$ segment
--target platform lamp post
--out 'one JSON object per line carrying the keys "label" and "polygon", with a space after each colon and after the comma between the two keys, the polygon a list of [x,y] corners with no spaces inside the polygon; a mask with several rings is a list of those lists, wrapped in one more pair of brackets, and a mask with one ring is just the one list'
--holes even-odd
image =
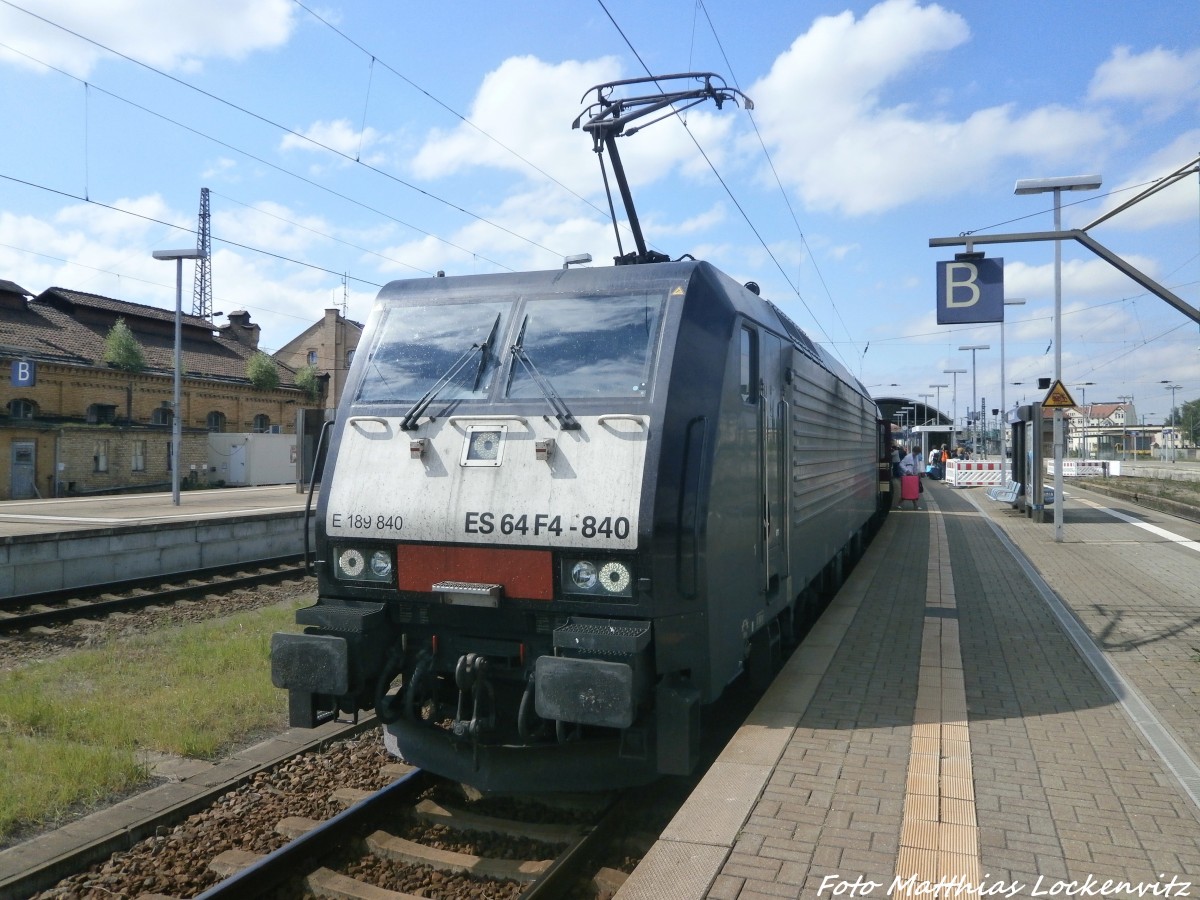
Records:
{"label": "platform lamp post", "polygon": [[[966,345],[958,347],[960,351],[970,350],[972,354],[972,403],[974,410],[975,417],[973,423],[977,426],[980,411],[978,407],[978,397],[976,385],[976,351],[990,349],[990,345],[985,344],[983,345]],[[975,427],[972,430],[972,438],[975,452],[978,452],[978,440]]]}
{"label": "platform lamp post", "polygon": [[965,369],[949,369],[942,371],[946,374],[952,374],[952,385],[953,389],[952,394],[953,414],[951,432],[951,444],[950,451],[952,455],[956,449],[957,439],[957,374],[964,374],[968,371]]}
{"label": "platform lamp post", "polygon": [[[1101,186],[1102,180],[1099,175],[1085,175],[1053,178],[1027,179],[1017,180],[1013,193],[1020,195],[1052,192],[1054,196],[1054,232],[1061,233],[1061,195],[1064,190],[1073,191],[1095,190]],[[1055,465],[1054,480],[1054,511],[1055,541],[1060,543],[1064,540],[1063,511],[1063,415],[1061,407],[1055,407],[1053,413],[1053,436]],[[1055,251],[1054,279],[1055,293],[1054,332],[1055,367],[1054,372],[1055,383],[1061,383],[1061,359],[1062,243],[1060,239],[1054,241]]]}
{"label": "platform lamp post", "polygon": [[[921,425],[924,427],[928,425],[929,419],[929,406],[928,402],[934,395],[930,393],[921,393],[917,395],[924,401],[924,407],[923,414],[921,418]],[[922,432],[921,439],[922,454],[923,458],[928,456],[928,448],[926,444],[926,439],[929,432]]]}
{"label": "platform lamp post", "polygon": [[921,393],[917,395],[924,401],[925,408],[922,420],[922,425],[927,425],[929,419],[928,400],[934,396],[932,393]]}
{"label": "platform lamp post", "polygon": [[160,260],[175,260],[177,269],[174,338],[174,367],[172,434],[172,501],[175,506],[180,506],[181,407],[181,369],[182,262],[185,258],[194,260],[206,258],[203,250],[191,248],[176,250],[153,250],[153,258]]}
{"label": "platform lamp post", "polygon": [[1166,389],[1171,391],[1171,407],[1169,411],[1168,418],[1172,427],[1170,444],[1171,454],[1171,462],[1174,464],[1177,458],[1177,445],[1178,426],[1182,424],[1182,416],[1179,417],[1180,421],[1176,422],[1175,392],[1183,387],[1177,384],[1172,384],[1165,380],[1160,383],[1167,385]]}
{"label": "platform lamp post", "polygon": [[[942,388],[950,387],[949,385],[943,384],[932,384],[928,386],[937,390],[936,399],[936,407],[935,407],[937,416],[941,417],[940,400],[940,392]],[[936,423],[940,426],[940,420]]]}
{"label": "platform lamp post", "polygon": [[1088,421],[1090,418],[1090,409],[1086,402],[1086,386],[1094,386],[1094,382],[1084,382],[1074,385],[1081,389],[1081,408],[1083,411],[1083,422],[1081,434],[1082,447],[1081,448],[1081,460],[1086,460],[1088,457],[1087,446],[1088,448]]}
{"label": "platform lamp post", "polygon": [[[1005,391],[1005,347],[1006,313],[1001,322],[1001,341],[1000,348],[1001,352],[1000,365],[1000,408],[1001,412],[1000,433],[1000,456],[1002,470],[1007,466],[1007,413]],[[1003,302],[1004,306],[1024,305],[1027,301],[1023,298],[1006,298]]]}

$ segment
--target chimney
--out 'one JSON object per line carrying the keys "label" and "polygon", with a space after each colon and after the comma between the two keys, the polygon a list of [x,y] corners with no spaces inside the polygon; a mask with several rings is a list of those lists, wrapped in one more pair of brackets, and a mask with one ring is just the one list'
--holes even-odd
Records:
{"label": "chimney", "polygon": [[219,330],[222,336],[248,346],[253,349],[258,349],[260,330],[260,325],[250,322],[250,312],[238,310],[228,314],[229,325],[220,326]]}

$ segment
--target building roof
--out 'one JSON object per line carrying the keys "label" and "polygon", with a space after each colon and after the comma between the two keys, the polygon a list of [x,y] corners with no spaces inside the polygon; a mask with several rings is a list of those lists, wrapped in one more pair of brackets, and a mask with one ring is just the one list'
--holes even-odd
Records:
{"label": "building roof", "polygon": [[[142,349],[148,374],[174,372],[174,311],[129,302],[54,286],[19,308],[0,307],[0,355],[104,368],[105,338],[118,319],[123,319]],[[215,327],[203,318],[186,314],[181,316],[181,369],[188,375],[246,382],[246,362],[259,351],[251,344],[238,341],[232,332],[215,333]],[[281,388],[295,388],[295,372],[277,361]]]}

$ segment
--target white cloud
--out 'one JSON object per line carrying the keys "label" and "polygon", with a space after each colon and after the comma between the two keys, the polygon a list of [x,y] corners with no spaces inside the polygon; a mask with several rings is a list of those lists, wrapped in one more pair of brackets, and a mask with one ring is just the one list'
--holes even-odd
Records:
{"label": "white cloud", "polygon": [[547,63],[530,56],[510,58],[484,77],[467,117],[472,124],[461,123],[453,129],[432,131],[412,163],[414,173],[423,178],[441,178],[481,165],[536,177],[529,163],[579,190],[589,190],[597,180],[588,137],[569,127],[580,110],[581,85],[593,85],[619,77],[619,63],[612,57],[586,62]]}
{"label": "white cloud", "polygon": [[344,119],[329,121],[317,121],[298,134],[287,134],[281,139],[280,149],[284,151],[293,150],[320,151],[324,148],[329,148],[342,155],[357,159],[363,151],[370,148],[379,141],[380,135],[375,129],[368,127],[361,131],[355,129],[351,123]]}
{"label": "white cloud", "polygon": [[758,107],[757,117],[782,179],[812,208],[858,215],[879,213],[913,201],[971,188],[998,161],[1011,157],[1052,160],[1072,157],[1106,137],[1107,125],[1104,115],[1048,106],[1021,114],[1009,105],[982,109],[957,122],[944,116],[922,118],[912,104],[884,105],[883,92],[892,82],[926,64],[930,58],[964,44],[971,35],[963,18],[936,5],[920,6],[913,0],[885,0],[856,21],[851,12],[819,19],[776,60],[769,74],[749,90]]}
{"label": "white cloud", "polygon": [[1132,53],[1130,48],[1122,46],[1115,49],[1111,57],[1096,70],[1089,88],[1089,98],[1095,101],[1124,101],[1146,105],[1147,114],[1156,119],[1165,117],[1185,106],[1195,106],[1200,99],[1200,49],[1182,53],[1158,47],[1141,54]]}
{"label": "white cloud", "polygon": [[[240,59],[256,51],[279,47],[288,41],[294,26],[295,5],[285,0],[207,0],[203,3],[165,3],[160,0],[44,0],[37,5],[38,18],[9,7],[0,7],[0,33],[7,44],[44,62],[64,69],[79,77],[87,77],[99,62],[113,57],[94,44],[67,33],[72,31],[152,66],[169,70],[195,70],[206,58],[222,57]],[[25,67],[41,68],[21,57],[0,51],[0,60]]]}

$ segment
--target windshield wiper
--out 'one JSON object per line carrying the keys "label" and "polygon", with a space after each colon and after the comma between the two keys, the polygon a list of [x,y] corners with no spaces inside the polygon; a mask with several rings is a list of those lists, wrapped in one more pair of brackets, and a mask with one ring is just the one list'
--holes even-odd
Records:
{"label": "windshield wiper", "polygon": [[549,380],[539,372],[523,348],[523,341],[526,327],[528,323],[528,315],[525,316],[516,341],[510,349],[511,354],[521,363],[543,394],[563,430],[578,430],[582,428],[562,399],[557,393]]}
{"label": "windshield wiper", "polygon": [[399,426],[402,431],[416,430],[418,419],[441,391],[454,380],[467,363],[474,352],[479,351],[480,355],[479,364],[473,384],[472,392],[477,391],[485,368],[489,347],[495,339],[501,316],[498,312],[487,339],[484,343],[473,343],[450,367],[421,398],[406,413]]}

